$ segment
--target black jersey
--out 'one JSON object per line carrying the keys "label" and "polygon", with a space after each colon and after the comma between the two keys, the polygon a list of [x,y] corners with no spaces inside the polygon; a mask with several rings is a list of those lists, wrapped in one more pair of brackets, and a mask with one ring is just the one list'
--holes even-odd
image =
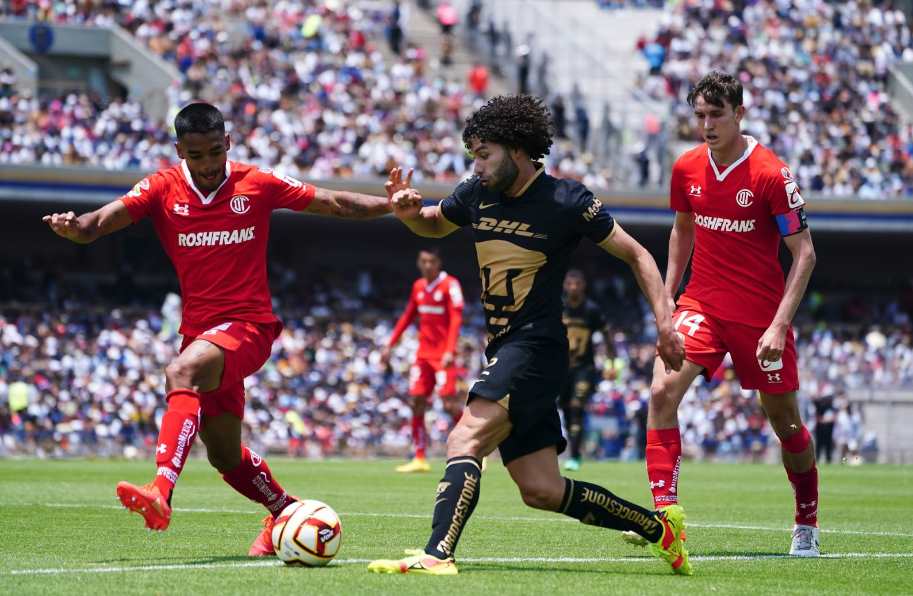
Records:
{"label": "black jersey", "polygon": [[563,322],[567,329],[569,347],[570,367],[594,366],[594,356],[592,336],[594,332],[602,330],[605,326],[605,319],[600,308],[590,300],[586,299],[576,307],[569,306],[565,301],[563,315]]}
{"label": "black jersey", "polygon": [[565,330],[561,321],[563,281],[572,254],[583,236],[597,243],[607,241],[614,230],[614,220],[602,203],[583,185],[574,180],[554,178],[540,170],[518,197],[512,197],[484,188],[476,176],[461,184],[440,205],[444,218],[461,227],[472,225],[482,285],[481,301],[485,311],[489,342],[521,331],[535,335],[551,335],[565,341]]}

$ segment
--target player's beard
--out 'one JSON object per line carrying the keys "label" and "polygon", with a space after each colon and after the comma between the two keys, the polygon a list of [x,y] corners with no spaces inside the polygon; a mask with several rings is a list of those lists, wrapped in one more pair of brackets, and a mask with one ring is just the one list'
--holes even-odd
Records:
{"label": "player's beard", "polygon": [[519,170],[509,155],[505,154],[504,158],[497,168],[489,178],[488,184],[488,188],[495,192],[503,192],[512,186],[519,174]]}

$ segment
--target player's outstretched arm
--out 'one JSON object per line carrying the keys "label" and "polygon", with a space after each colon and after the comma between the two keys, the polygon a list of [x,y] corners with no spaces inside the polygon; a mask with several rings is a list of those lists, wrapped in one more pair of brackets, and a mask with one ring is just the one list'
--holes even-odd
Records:
{"label": "player's outstretched arm", "polygon": [[800,303],[804,295],[816,262],[816,255],[810,232],[806,229],[801,232],[784,237],[784,241],[793,258],[787,277],[784,294],[771,324],[759,341],[756,355],[759,359],[773,362],[779,360],[785,346],[785,338]]}
{"label": "player's outstretched arm", "polygon": [[660,356],[668,368],[676,371],[680,370],[684,359],[684,349],[682,341],[674,329],[671,317],[672,313],[670,309],[671,298],[667,292],[655,261],[648,251],[626,232],[616,222],[609,236],[598,244],[606,251],[625,262],[631,267],[639,286],[649,302],[655,317],[658,334],[657,348]]}
{"label": "player's outstretched arm", "polygon": [[132,223],[132,219],[122,200],[118,199],[107,204],[99,209],[77,217],[74,212],[56,213],[44,216],[42,219],[57,235],[77,243],[84,244],[91,243],[99,238],[124,228]]}
{"label": "player's outstretched arm", "polygon": [[665,284],[665,288],[670,297],[674,299],[678,289],[693,248],[695,234],[693,212],[676,212],[674,222],[669,241],[669,253]]}
{"label": "player's outstretched arm", "polygon": [[384,197],[344,191],[338,191],[317,187],[314,198],[307,210],[308,213],[350,219],[362,219],[378,217],[387,214],[391,211],[388,198]]}

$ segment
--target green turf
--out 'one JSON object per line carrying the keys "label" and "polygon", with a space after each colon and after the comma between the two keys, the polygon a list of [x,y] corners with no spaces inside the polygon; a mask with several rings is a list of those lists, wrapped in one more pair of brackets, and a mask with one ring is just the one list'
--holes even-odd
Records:
{"label": "green turf", "polygon": [[[821,472],[822,551],[829,554],[856,553],[853,558],[802,560],[779,558],[788,548],[793,500],[782,467],[758,465],[684,464],[682,494],[691,525],[687,536],[696,576],[689,578],[673,576],[664,564],[621,542],[617,534],[524,507],[503,467],[495,463],[484,476],[479,505],[460,542],[460,575],[456,577],[380,576],[367,573],[364,559],[397,557],[403,548],[424,546],[430,524],[430,511],[439,472],[418,476],[395,475],[391,461],[306,461],[271,458],[270,463],[277,477],[295,494],[328,502],[340,513],[344,530],[342,550],[334,563],[323,569],[287,568],[244,557],[263,512],[225,486],[203,460],[190,461],[173,502],[178,511],[165,534],[147,533],[139,517],[118,509],[113,487],[118,480],[147,481],[152,463],[74,460],[70,461],[0,460],[0,592],[20,594],[129,593],[294,594],[459,594],[654,594],[715,592],[720,594],[913,593],[913,507],[913,467],[822,467]],[[574,476],[602,484],[621,495],[648,503],[643,464],[587,464]],[[604,559],[593,562],[534,561],[564,557]],[[41,569],[59,570],[53,573],[23,573]],[[139,566],[153,567],[145,570],[122,569]],[[499,562],[484,558],[515,559]]]}

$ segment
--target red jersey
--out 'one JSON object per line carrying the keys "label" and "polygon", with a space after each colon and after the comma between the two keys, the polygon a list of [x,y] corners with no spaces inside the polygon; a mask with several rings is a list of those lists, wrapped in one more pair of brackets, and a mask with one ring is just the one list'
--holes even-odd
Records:
{"label": "red jersey", "polygon": [[442,271],[435,280],[428,282],[422,277],[414,282],[408,304],[404,312],[397,322],[388,344],[391,347],[396,344],[405,330],[412,322],[417,314],[419,319],[419,347],[416,358],[432,360],[440,360],[446,352],[454,353],[462,318],[463,298],[460,284],[457,279]]}
{"label": "red jersey", "polygon": [[705,143],[683,154],[673,166],[670,196],[671,208],[679,212],[694,213],[695,241],[691,264],[691,277],[683,296],[700,303],[704,310],[718,318],[758,327],[767,327],[773,319],[785,289],[784,275],[778,259],[780,238],[806,229],[803,199],[793,175],[772,151],[746,136],[748,147],[743,155],[720,173]]}
{"label": "red jersey", "polygon": [[281,208],[304,210],[315,197],[315,188],[269,170],[235,162],[226,162],[226,180],[207,196],[196,188],[184,161],[177,165],[160,171],[142,180],[122,199],[134,222],[149,216],[164,249],[176,270],[183,300],[181,334],[195,336],[216,325],[232,320],[266,323],[275,322],[267,280],[266,255],[271,211]]}

